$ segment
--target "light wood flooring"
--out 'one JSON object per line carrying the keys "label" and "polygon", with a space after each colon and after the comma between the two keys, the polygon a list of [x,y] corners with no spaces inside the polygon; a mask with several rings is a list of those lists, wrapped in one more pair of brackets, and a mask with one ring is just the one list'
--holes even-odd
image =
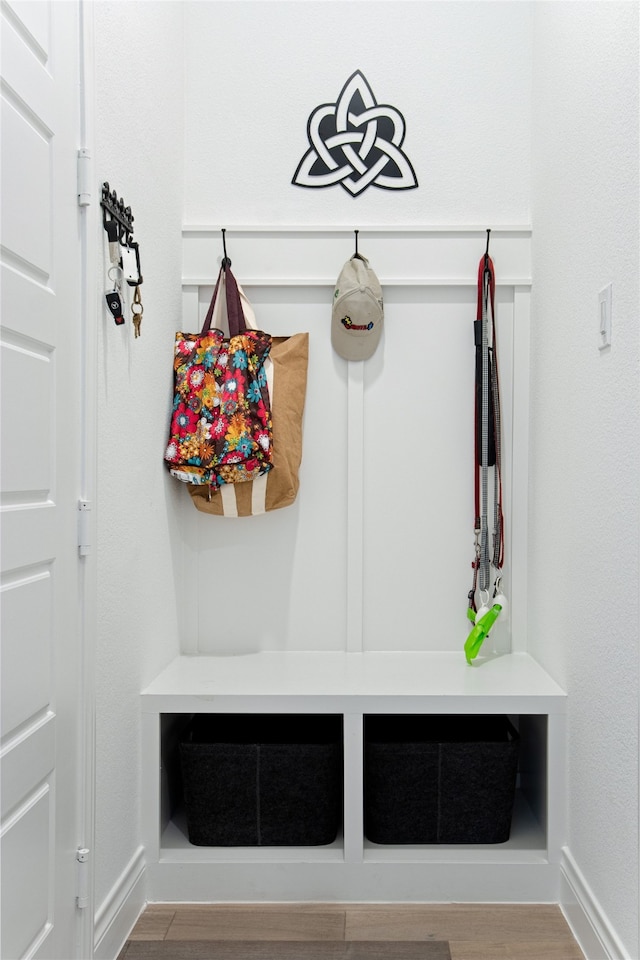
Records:
{"label": "light wood flooring", "polygon": [[558,906],[554,905],[412,904],[401,905],[341,904],[271,904],[263,905],[153,904],[146,907],[117,960],[279,960],[321,960],[325,958],[375,958],[379,960],[408,960],[423,957],[435,960],[523,960],[585,960]]}

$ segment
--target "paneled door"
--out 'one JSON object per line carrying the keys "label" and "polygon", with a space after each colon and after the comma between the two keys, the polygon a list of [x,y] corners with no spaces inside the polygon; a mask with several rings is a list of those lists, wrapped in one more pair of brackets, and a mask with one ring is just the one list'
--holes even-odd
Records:
{"label": "paneled door", "polygon": [[76,162],[79,131],[79,12],[76,0],[1,0],[1,123],[2,145],[1,196],[1,479],[1,765],[2,785],[1,868],[2,898],[1,957],[8,959],[62,960],[77,957],[76,858],[79,786],[79,566],[77,528],[80,451],[80,252]]}

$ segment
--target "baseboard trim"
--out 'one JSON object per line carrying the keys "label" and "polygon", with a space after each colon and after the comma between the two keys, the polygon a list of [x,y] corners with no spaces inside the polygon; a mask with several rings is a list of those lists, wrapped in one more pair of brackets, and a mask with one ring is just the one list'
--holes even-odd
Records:
{"label": "baseboard trim", "polygon": [[114,960],[120,952],[132,928],[146,903],[146,864],[144,847],[140,846],[102,903],[96,911],[94,931],[94,960]]}
{"label": "baseboard trim", "polygon": [[568,847],[564,847],[561,854],[560,871],[560,905],[574,936],[588,960],[631,960],[630,954],[627,952],[573,857]]}

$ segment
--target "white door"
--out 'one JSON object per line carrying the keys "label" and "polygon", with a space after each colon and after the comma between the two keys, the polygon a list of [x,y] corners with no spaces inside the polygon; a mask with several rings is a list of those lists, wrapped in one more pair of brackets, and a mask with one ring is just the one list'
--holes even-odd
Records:
{"label": "white door", "polygon": [[80,263],[76,173],[79,125],[79,53],[78,8],[76,0],[2,0],[1,7],[1,283],[1,535],[2,672],[1,677],[1,764],[2,786],[1,868],[2,900],[1,955],[4,960],[29,957],[52,960],[77,957],[76,857],[78,809],[79,645],[79,562],[77,544],[80,433],[79,384]]}

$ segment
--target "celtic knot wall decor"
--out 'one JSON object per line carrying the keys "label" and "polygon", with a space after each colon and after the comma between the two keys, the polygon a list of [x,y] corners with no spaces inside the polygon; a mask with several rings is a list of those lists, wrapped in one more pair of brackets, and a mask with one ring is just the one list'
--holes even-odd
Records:
{"label": "celtic knot wall decor", "polygon": [[405,121],[401,113],[393,106],[377,104],[373,92],[361,71],[355,71],[345,84],[335,104],[323,104],[315,108],[309,117],[307,131],[310,148],[300,162],[291,183],[304,187],[319,188],[339,184],[353,196],[359,196],[370,184],[384,189],[404,190],[418,187],[418,182],[411,164],[401,148],[405,137]]}

